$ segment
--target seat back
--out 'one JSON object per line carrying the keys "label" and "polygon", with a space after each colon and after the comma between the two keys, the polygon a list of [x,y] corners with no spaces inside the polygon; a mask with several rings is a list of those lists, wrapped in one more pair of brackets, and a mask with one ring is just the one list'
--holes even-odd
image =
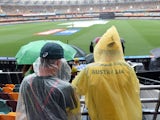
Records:
{"label": "seat back", "polygon": [[10,107],[11,107],[13,112],[16,112],[17,101],[15,100],[6,100],[6,104]]}
{"label": "seat back", "polygon": [[11,110],[11,109],[6,103],[6,101],[1,99],[0,102],[0,113],[2,114],[6,114],[10,112]]}
{"label": "seat back", "polygon": [[16,116],[16,113],[14,112],[10,112],[7,114],[0,114],[0,120],[15,120]]}
{"label": "seat back", "polygon": [[0,98],[6,100],[10,100],[10,95],[9,97],[8,93],[6,93],[0,92]]}

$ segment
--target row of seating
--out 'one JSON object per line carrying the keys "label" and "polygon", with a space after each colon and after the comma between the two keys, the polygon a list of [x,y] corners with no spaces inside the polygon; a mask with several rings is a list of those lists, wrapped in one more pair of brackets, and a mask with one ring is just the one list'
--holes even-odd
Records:
{"label": "row of seating", "polygon": [[7,114],[0,114],[0,120],[15,120],[16,112],[10,112]]}
{"label": "row of seating", "polygon": [[19,92],[19,90],[20,84],[0,84],[0,92],[8,93],[13,92]]}
{"label": "row of seating", "polygon": [[0,93],[0,99],[7,100],[18,100],[18,92],[5,93],[1,92]]}
{"label": "row of seating", "polygon": [[6,100],[0,99],[0,106],[1,110],[0,108],[0,114],[6,114],[10,112],[15,112],[16,111],[17,101],[15,100]]}
{"label": "row of seating", "polygon": [[16,109],[18,98],[20,84],[0,84],[0,120],[15,120],[16,114]]}

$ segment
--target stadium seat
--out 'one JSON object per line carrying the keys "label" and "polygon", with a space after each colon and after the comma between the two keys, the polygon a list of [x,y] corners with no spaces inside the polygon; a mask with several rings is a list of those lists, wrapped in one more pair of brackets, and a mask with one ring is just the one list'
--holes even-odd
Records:
{"label": "stadium seat", "polygon": [[15,87],[20,87],[21,84],[15,84]]}
{"label": "stadium seat", "polygon": [[20,84],[15,84],[15,86],[13,90],[13,92],[19,92]]}
{"label": "stadium seat", "polygon": [[17,101],[13,100],[6,100],[6,104],[10,107],[12,108],[12,112],[16,112]]}
{"label": "stadium seat", "polygon": [[2,89],[4,93],[9,93],[13,91],[13,88],[9,87],[3,87]]}
{"label": "stadium seat", "polygon": [[13,92],[19,92],[19,87],[15,87],[13,90]]}
{"label": "stadium seat", "polygon": [[[6,114],[10,112],[11,112],[11,108],[7,105],[5,100],[0,99],[0,114]],[[1,119],[0,118],[0,120],[1,120]]]}
{"label": "stadium seat", "polygon": [[18,100],[18,94],[20,93],[16,92],[10,92],[12,93],[8,93],[8,94],[12,100]]}
{"label": "stadium seat", "polygon": [[9,87],[14,88],[16,86],[13,84],[5,84],[5,87]]}
{"label": "stadium seat", "polygon": [[6,100],[10,100],[10,95],[9,97],[8,93],[6,93],[0,92],[0,98]]}
{"label": "stadium seat", "polygon": [[0,114],[0,120],[15,120],[16,114],[16,112],[10,112],[7,114]]}
{"label": "stadium seat", "polygon": [[3,90],[0,86],[0,92],[3,92]]}

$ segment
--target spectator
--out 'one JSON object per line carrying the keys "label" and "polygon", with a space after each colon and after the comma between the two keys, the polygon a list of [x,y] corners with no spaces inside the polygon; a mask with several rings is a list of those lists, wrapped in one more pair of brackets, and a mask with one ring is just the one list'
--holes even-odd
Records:
{"label": "spectator", "polygon": [[73,86],[75,87],[76,91],[79,95],[84,95],[85,97],[85,102],[88,109],[89,117],[90,115],[91,120],[142,120],[142,111],[140,99],[140,93],[139,82],[137,78],[134,70],[129,64],[125,62],[123,54],[122,46],[120,40],[119,35],[115,27],[113,26],[104,34],[95,47],[94,54],[94,56],[95,62],[89,64],[81,71],[78,74],[72,82]]}
{"label": "spectator", "polygon": [[78,72],[78,66],[80,66],[79,61],[79,59],[77,58],[75,58],[73,63],[71,67],[72,67],[71,74],[71,80],[69,82],[71,83],[73,79],[74,79]]}
{"label": "spectator", "polygon": [[[101,37],[96,37],[92,42],[91,40],[90,49],[90,53],[89,54],[85,56],[86,60],[87,63],[91,63],[94,62],[93,51],[94,53],[94,46],[97,44]],[[120,38],[123,52],[124,55],[125,53],[125,48],[124,44],[125,42],[123,38]]]}
{"label": "spectator", "polygon": [[92,41],[91,40],[90,48],[89,46],[90,53],[93,53],[94,47],[94,45]]}
{"label": "spectator", "polygon": [[152,70],[160,70],[160,48],[154,48],[156,49],[152,49],[151,52],[151,53],[153,57],[152,57],[149,65],[149,69]]}
{"label": "spectator", "polygon": [[[62,58],[64,59],[61,59],[61,68],[58,70],[57,77],[62,80],[65,81],[69,82],[71,79],[71,69],[69,65],[66,60],[67,59]],[[37,59],[33,64],[33,67],[34,71],[38,76],[39,74],[39,69],[40,61],[40,57],[38,58]]]}
{"label": "spectator", "polygon": [[101,37],[96,37],[95,39],[91,41],[90,48],[90,53],[93,53],[94,49],[94,46],[97,44]]}
{"label": "spectator", "polygon": [[124,55],[125,53],[125,45],[124,47],[125,40],[122,38],[120,38],[122,47],[123,53]]}
{"label": "spectator", "polygon": [[151,60],[149,66],[149,70],[160,70],[160,57],[158,58],[155,57],[151,58]]}
{"label": "spectator", "polygon": [[[92,48],[92,50],[90,50],[91,53],[93,53],[94,50],[94,46],[98,43],[101,37],[96,37],[93,41],[92,40],[90,46]],[[124,54],[125,53],[125,46],[124,46],[125,40],[123,38],[120,38],[121,44],[122,45],[122,49]],[[92,47],[91,46],[92,46]]]}
{"label": "spectator", "polygon": [[42,47],[40,55],[39,71],[36,72],[40,74],[38,74],[34,73],[29,75],[24,78],[21,84],[20,89],[19,97],[16,112],[16,120],[25,120],[23,119],[32,120],[68,120],[66,119],[73,120],[77,120],[80,118],[79,109],[78,110],[79,106],[78,100],[72,87],[68,82],[63,81],[57,77],[57,73],[58,71],[61,67],[61,59],[64,57],[63,48],[57,44],[50,42],[52,43],[47,43]]}

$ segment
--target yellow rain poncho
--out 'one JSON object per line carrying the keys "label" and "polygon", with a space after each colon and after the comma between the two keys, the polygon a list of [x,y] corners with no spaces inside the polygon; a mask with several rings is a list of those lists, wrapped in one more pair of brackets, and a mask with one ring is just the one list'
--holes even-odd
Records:
{"label": "yellow rain poncho", "polygon": [[114,26],[109,29],[106,32],[99,41],[95,47],[94,54],[94,56],[95,62],[87,65],[87,67],[80,72],[73,81],[72,84],[76,89],[77,93],[85,96],[85,103],[86,103],[91,120],[142,120],[142,111],[139,93],[140,93],[139,82],[133,69],[125,62],[119,35],[115,27]]}

